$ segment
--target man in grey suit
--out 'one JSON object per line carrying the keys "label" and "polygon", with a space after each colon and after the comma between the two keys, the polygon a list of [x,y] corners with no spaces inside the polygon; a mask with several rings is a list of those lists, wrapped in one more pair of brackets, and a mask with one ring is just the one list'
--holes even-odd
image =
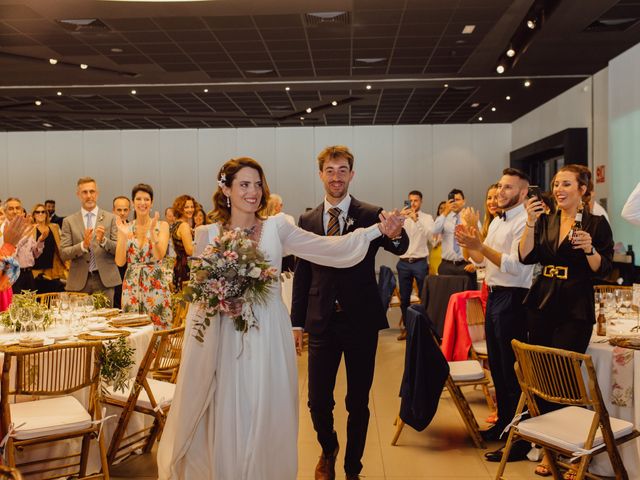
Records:
{"label": "man in grey suit", "polygon": [[66,291],[93,293],[99,291],[103,291],[113,305],[114,287],[121,284],[121,278],[114,260],[117,237],[117,228],[115,216],[111,213],[98,207],[97,202],[99,192],[96,181],[90,177],[81,177],[77,183],[77,195],[81,203],[81,210],[65,218],[62,225],[61,242],[61,256],[64,261],[70,260],[71,264],[66,287]]}

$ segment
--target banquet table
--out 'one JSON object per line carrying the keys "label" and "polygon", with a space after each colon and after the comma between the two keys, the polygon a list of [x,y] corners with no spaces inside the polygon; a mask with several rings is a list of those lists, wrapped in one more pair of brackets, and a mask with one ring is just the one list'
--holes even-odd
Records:
{"label": "banquet table", "polygon": [[[19,463],[35,459],[48,458],[66,455],[79,448],[80,440],[73,439],[30,448],[17,454],[16,459]],[[137,370],[143,359],[154,330],[153,325],[149,324],[141,327],[129,329],[131,333],[126,338],[130,347],[134,348],[134,359],[135,363],[130,372],[131,377],[135,376]],[[117,425],[120,409],[109,405],[104,411],[104,417],[111,415],[117,416],[105,422],[103,428],[105,446],[108,450],[109,443]],[[100,463],[99,454],[96,442],[92,440],[88,466],[88,473],[100,471]],[[134,413],[129,425],[132,432],[151,425],[150,417]],[[11,334],[0,331],[0,364],[4,361],[3,344],[10,338]],[[88,401],[88,388],[73,394],[77,399],[85,405]],[[37,476],[31,476],[28,478],[40,478]]]}

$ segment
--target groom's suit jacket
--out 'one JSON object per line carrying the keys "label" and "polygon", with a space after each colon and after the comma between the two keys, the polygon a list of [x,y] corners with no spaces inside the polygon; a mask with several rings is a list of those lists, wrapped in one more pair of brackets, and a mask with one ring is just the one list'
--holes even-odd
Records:
{"label": "groom's suit jacket", "polygon": [[[309,333],[320,334],[325,330],[334,311],[337,300],[342,310],[347,313],[350,321],[358,322],[359,328],[379,330],[389,326],[378,290],[375,273],[375,255],[380,247],[396,255],[402,255],[407,249],[410,241],[403,228],[401,238],[395,241],[383,236],[372,241],[364,260],[352,267],[343,269],[321,266],[299,258],[294,277],[291,315],[293,327],[302,327]],[[345,225],[342,235],[361,227],[365,228],[378,222],[381,208],[359,201],[352,196],[347,218],[354,221],[349,225]],[[314,209],[301,215],[299,222],[299,227],[320,235],[325,235],[323,220],[324,202]]]}
{"label": "groom's suit jacket", "polygon": [[[84,238],[85,228],[81,210],[64,218],[61,236],[61,256],[64,261],[71,261],[70,269],[67,281],[66,289],[70,291],[79,291],[84,288],[88,277],[90,257],[88,252],[83,252],[81,245]],[[102,284],[108,288],[121,284],[121,278],[114,259],[117,236],[117,227],[115,217],[112,213],[99,209],[95,226],[103,225],[105,229],[105,241],[104,246],[99,246],[94,236],[92,243],[97,267]]]}

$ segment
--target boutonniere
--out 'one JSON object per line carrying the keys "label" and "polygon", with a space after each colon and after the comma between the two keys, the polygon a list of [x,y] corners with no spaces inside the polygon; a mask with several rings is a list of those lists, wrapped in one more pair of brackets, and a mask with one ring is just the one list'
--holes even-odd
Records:
{"label": "boutonniere", "polygon": [[104,219],[104,213],[101,213],[98,219],[98,222],[102,222]]}
{"label": "boutonniere", "polygon": [[346,228],[350,228],[354,224],[355,220],[351,217],[347,216],[345,220],[345,222]]}

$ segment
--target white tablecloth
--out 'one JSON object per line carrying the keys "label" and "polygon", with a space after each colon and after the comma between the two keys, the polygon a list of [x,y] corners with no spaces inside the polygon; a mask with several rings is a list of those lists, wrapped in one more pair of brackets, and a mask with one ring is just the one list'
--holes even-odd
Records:
{"label": "white tablecloth", "polygon": [[[49,458],[66,455],[79,449],[80,440],[73,439],[36,447],[31,447],[22,452],[18,452],[16,459],[19,464],[33,459]],[[152,325],[137,328],[127,338],[129,345],[135,349],[135,365],[131,368],[130,376],[135,376],[146,351],[154,330]],[[96,472],[100,470],[100,460],[96,442],[92,440],[88,468],[88,472]],[[134,413],[130,422],[130,427],[133,431],[138,430],[151,424],[150,417]],[[104,434],[105,449],[107,449],[119,418],[114,418],[104,424],[103,430]],[[86,405],[88,401],[88,392],[86,389],[73,395]],[[119,415],[120,409],[108,406],[106,415],[114,414]],[[0,342],[10,338],[10,334],[0,332]],[[4,354],[0,351],[0,366],[4,360]],[[31,476],[29,478],[36,479],[41,477]]]}
{"label": "white tablecloth", "polygon": [[[633,422],[636,428],[640,428],[640,351],[634,351],[634,379],[633,388],[634,392],[632,404],[626,407],[611,404],[611,384],[613,355],[613,347],[607,343],[591,343],[589,346],[586,353],[592,356],[599,384],[607,410],[610,416]],[[619,449],[629,477],[636,479],[640,478],[640,439],[637,438],[622,445]],[[613,471],[606,452],[593,458],[590,470],[595,474],[613,476]]]}

